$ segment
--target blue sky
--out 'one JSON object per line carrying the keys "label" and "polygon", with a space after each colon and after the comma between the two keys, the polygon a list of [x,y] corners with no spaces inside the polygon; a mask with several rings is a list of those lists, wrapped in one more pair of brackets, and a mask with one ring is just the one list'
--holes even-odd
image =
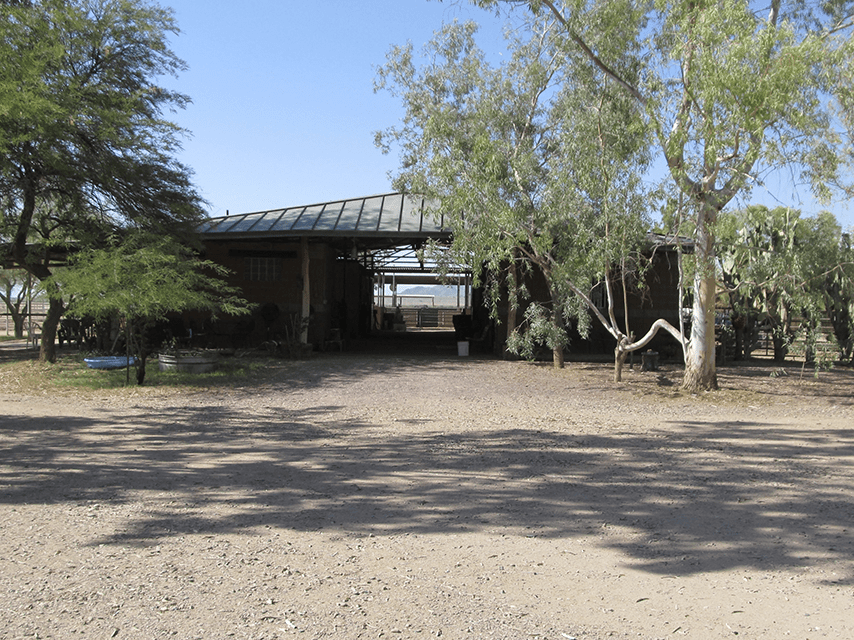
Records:
{"label": "blue sky", "polygon": [[[400,102],[386,93],[373,93],[373,80],[390,47],[411,41],[418,50],[445,21],[474,19],[482,24],[483,47],[503,48],[501,20],[464,2],[428,0],[325,0],[316,3],[293,0],[254,0],[244,3],[221,0],[160,0],[173,9],[181,34],[171,40],[174,51],[190,68],[168,84],[189,95],[193,104],[169,117],[192,133],[179,158],[195,171],[195,182],[209,204],[210,216],[248,212],[391,192],[388,174],[396,169],[397,157],[393,154],[385,156],[374,145],[374,132],[396,124],[403,113]],[[798,206],[809,216],[822,208],[811,201],[807,189],[794,190],[784,176],[769,180],[766,194],[756,191],[749,202]],[[849,204],[830,207],[844,226],[854,226],[854,212]]]}
{"label": "blue sky", "polygon": [[500,25],[491,15],[467,4],[420,0],[328,0],[318,3],[289,0],[255,0],[246,3],[218,0],[163,0],[163,5],[172,7],[182,34],[172,39],[173,51],[190,66],[172,85],[189,95],[194,103],[170,117],[192,133],[180,159],[195,170],[195,182],[209,203],[212,216],[263,210],[388,192],[392,190],[387,174],[396,167],[397,158],[392,154],[385,156],[374,145],[374,132],[397,123],[402,114],[401,104],[387,93],[373,93],[374,69],[383,64],[391,45],[411,42],[419,49],[445,21],[480,17],[494,24],[493,32],[500,35]]}

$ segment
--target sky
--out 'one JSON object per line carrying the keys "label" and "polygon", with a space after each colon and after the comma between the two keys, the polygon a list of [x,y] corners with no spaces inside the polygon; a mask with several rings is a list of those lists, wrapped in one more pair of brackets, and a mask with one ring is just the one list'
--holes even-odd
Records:
{"label": "sky", "polygon": [[410,41],[419,49],[446,20],[475,18],[491,23],[498,41],[501,23],[488,13],[463,2],[415,0],[325,0],[316,3],[293,0],[255,0],[243,3],[219,0],[161,0],[173,9],[181,33],[170,40],[174,51],[190,67],[168,85],[190,96],[192,104],[168,117],[192,133],[178,159],[195,170],[195,182],[209,205],[210,216],[250,212],[386,193],[393,190],[388,174],[397,167],[395,154],[384,155],[374,144],[374,132],[396,125],[404,112],[401,103],[386,92],[374,93],[373,82],[392,45],[404,45]]}
{"label": "sky", "polygon": [[[214,217],[373,195],[393,191],[389,174],[396,171],[398,159],[394,153],[385,156],[374,144],[374,132],[397,125],[404,112],[400,101],[386,92],[374,93],[373,82],[391,47],[411,42],[418,51],[446,21],[473,19],[482,24],[482,48],[503,50],[502,20],[461,0],[323,0],[317,3],[294,0],[252,0],[241,4],[232,0],[161,0],[161,4],[172,8],[181,33],[170,40],[174,52],[189,66],[177,79],[165,79],[163,83],[188,95],[193,103],[168,117],[190,132],[179,159],[195,171],[195,183],[208,203],[208,214]],[[797,206],[807,217],[824,208],[812,201],[806,189],[794,189],[786,176],[776,176],[747,201]],[[850,203],[828,207],[845,227],[854,226],[854,211]]]}

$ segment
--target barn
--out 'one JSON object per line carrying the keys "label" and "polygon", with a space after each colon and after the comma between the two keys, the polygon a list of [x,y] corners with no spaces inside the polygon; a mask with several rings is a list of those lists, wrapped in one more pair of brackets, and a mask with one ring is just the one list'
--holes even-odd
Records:
{"label": "barn", "polygon": [[[251,318],[223,319],[201,330],[214,346],[253,346],[277,336],[298,334],[316,349],[342,345],[392,332],[452,328],[452,316],[466,316],[467,332],[478,339],[483,350],[501,354],[506,336],[508,304],[501,304],[498,323],[490,321],[482,306],[479,291],[470,289],[471,271],[462,265],[450,277],[459,289],[458,303],[447,309],[415,309],[401,304],[400,285],[439,284],[436,268],[420,251],[428,241],[447,246],[452,238],[442,216],[435,214],[433,203],[421,196],[389,193],[215,218],[205,221],[198,230],[208,258],[230,269],[230,280],[256,308]],[[664,239],[650,234],[650,251],[654,259],[644,287],[631,289],[626,297],[633,331],[639,336],[660,316],[678,325],[679,307],[675,251]],[[613,353],[613,339],[594,325],[593,335],[586,342],[576,338],[570,348],[575,353]],[[549,299],[535,280],[528,287],[535,296]],[[307,326],[299,321],[308,317]]]}
{"label": "barn", "polygon": [[[212,330],[218,343],[256,344],[272,336],[292,332],[300,318],[309,318],[308,327],[299,326],[307,342],[320,349],[331,342],[359,340],[384,330],[418,325],[417,318],[395,323],[398,287],[407,284],[438,284],[435,266],[418,253],[428,241],[447,245],[452,235],[444,226],[442,216],[434,217],[426,198],[395,193],[376,195],[209,219],[198,228],[207,258],[230,269],[232,284],[242,289],[245,298],[257,306],[251,319],[220,320]],[[471,275],[463,268],[452,276],[466,287]],[[468,295],[455,313],[462,313],[468,305]]]}

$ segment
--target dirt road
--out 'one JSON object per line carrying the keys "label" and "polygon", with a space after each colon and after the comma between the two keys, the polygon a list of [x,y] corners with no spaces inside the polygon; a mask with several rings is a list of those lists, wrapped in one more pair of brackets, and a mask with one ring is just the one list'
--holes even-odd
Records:
{"label": "dirt road", "polygon": [[626,385],[613,387],[608,365],[574,364],[559,373],[546,366],[471,358],[344,355],[278,363],[264,380],[235,388],[26,393],[0,368],[0,638],[427,638],[586,639],[625,638],[853,638],[854,623],[854,372],[842,369],[819,379],[771,378],[761,369],[721,370],[722,392],[692,398],[678,393],[679,370],[627,374]]}

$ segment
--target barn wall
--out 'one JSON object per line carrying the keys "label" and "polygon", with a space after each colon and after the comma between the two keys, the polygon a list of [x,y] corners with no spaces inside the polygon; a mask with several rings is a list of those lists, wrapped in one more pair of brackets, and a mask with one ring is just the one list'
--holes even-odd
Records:
{"label": "barn wall", "polygon": [[[252,346],[270,338],[281,337],[298,328],[294,320],[300,317],[302,306],[302,265],[299,242],[253,241],[223,241],[207,240],[205,244],[207,258],[229,269],[228,283],[238,288],[246,299],[257,305],[250,318],[221,318],[214,329],[219,347],[231,342],[233,346]],[[311,320],[309,326],[309,342],[319,346],[328,338],[333,322],[333,313],[337,307],[336,280],[340,273],[336,266],[336,255],[333,249],[324,243],[309,244],[309,257]],[[278,262],[279,274],[276,280],[254,280],[250,278],[247,258],[259,258]]]}
{"label": "barn wall", "polygon": [[[678,270],[675,252],[659,250],[655,254],[653,264],[647,272],[643,288],[629,282],[628,300],[630,328],[637,338],[643,336],[657,319],[663,318],[678,327],[680,305],[678,287]],[[570,343],[568,350],[569,354],[612,354],[617,343],[596,318],[592,318],[589,338],[583,339],[573,328],[569,329]],[[500,323],[493,328],[494,341],[492,350],[497,354],[502,353],[507,335],[507,320],[509,309],[506,290],[498,307]],[[675,340],[668,333],[661,331],[646,349],[658,350],[665,358],[681,358],[681,350]],[[539,271],[525,277],[525,285],[532,299],[548,303],[550,296],[545,279]],[[623,306],[622,282],[618,279],[612,283],[615,302],[615,314],[622,329],[624,315]],[[525,308],[531,303],[521,301],[516,317],[516,325],[522,322]],[[607,315],[607,308],[602,311]]]}

